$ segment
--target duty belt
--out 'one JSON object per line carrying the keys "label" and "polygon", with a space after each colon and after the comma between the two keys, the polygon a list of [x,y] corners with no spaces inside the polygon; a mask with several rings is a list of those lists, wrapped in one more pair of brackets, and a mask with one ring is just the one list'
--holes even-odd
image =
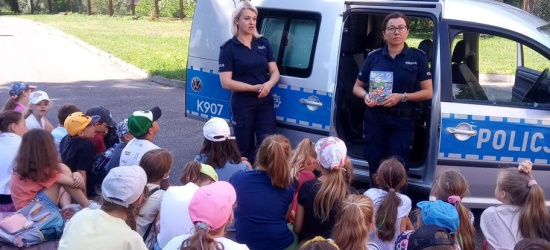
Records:
{"label": "duty belt", "polygon": [[409,117],[413,115],[413,108],[393,108],[379,107],[375,107],[370,109],[375,113],[385,114],[394,116],[399,117]]}

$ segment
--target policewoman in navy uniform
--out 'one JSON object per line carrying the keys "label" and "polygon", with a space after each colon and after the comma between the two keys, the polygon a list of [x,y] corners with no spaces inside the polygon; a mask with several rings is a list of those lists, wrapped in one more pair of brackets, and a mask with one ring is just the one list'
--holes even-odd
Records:
{"label": "policewoman in navy uniform", "polygon": [[248,1],[242,1],[237,6],[232,15],[232,32],[234,36],[220,47],[219,64],[219,73],[222,87],[231,91],[231,113],[234,132],[241,155],[253,163],[257,146],[270,134],[274,134],[276,128],[273,96],[269,94],[271,89],[279,79],[279,73],[269,41],[259,35],[256,29],[257,9]]}
{"label": "policewoman in navy uniform", "polygon": [[[431,76],[425,54],[420,50],[408,47],[405,42],[409,34],[410,20],[402,13],[394,12],[385,17],[382,28],[382,34],[386,43],[384,47],[373,51],[368,55],[359,73],[353,89],[354,95],[363,99],[368,108],[365,113],[363,126],[365,147],[364,156],[369,165],[369,171],[371,179],[371,186],[376,186],[373,176],[376,172],[381,161],[390,157],[397,157],[408,171],[407,163],[413,139],[414,125],[414,103],[431,99],[433,94]],[[391,93],[379,102],[368,92],[371,78],[379,74],[383,74],[391,71],[393,84]]]}

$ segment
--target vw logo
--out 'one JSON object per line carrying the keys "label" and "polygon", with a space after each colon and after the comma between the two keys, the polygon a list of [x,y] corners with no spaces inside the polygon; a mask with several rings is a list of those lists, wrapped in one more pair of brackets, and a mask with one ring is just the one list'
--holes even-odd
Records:
{"label": "vw logo", "polygon": [[202,82],[199,77],[196,77],[192,78],[191,82],[191,86],[192,90],[196,92],[200,92],[202,89]]}

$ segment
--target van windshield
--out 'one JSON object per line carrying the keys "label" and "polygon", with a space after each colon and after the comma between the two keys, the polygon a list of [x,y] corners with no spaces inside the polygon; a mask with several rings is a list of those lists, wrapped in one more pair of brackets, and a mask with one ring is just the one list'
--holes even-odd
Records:
{"label": "van windshield", "polygon": [[550,23],[546,23],[548,24],[539,27],[536,29],[543,33],[550,37]]}

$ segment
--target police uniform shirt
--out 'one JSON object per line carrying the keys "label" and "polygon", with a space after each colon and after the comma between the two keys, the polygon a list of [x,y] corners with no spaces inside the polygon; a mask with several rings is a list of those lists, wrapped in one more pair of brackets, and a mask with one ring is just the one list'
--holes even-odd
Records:
{"label": "police uniform shirt", "polygon": [[253,39],[251,43],[251,48],[249,48],[243,44],[234,36],[220,47],[219,64],[219,72],[223,72],[232,71],[232,79],[254,85],[259,84],[263,84],[269,80],[268,63],[275,61],[273,54],[273,51],[268,40],[262,37],[261,38]]}
{"label": "police uniform shirt", "polygon": [[[405,44],[405,46],[401,52],[393,58],[389,55],[387,46],[373,51],[368,55],[358,75],[358,79],[367,84],[366,88],[368,93],[368,86],[370,79],[370,75],[371,71],[388,71],[393,72],[393,93],[409,93],[416,92],[420,88],[419,83],[425,80],[431,79],[431,74],[428,68],[428,65],[425,53],[418,49],[410,48]],[[404,103],[399,103],[396,107],[407,107],[408,105]]]}

